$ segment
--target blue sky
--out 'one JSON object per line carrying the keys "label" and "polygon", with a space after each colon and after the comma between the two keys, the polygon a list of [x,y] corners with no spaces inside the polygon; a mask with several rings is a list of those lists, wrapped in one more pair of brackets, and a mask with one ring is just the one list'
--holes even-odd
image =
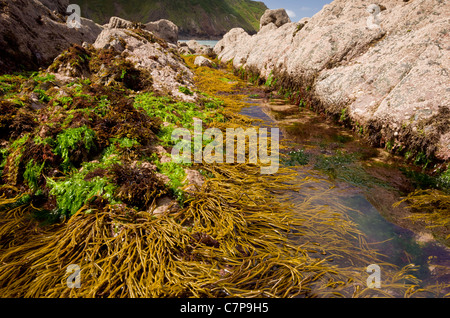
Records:
{"label": "blue sky", "polygon": [[297,21],[304,17],[311,17],[322,9],[324,5],[332,2],[332,0],[260,0],[264,2],[269,9],[274,9],[283,8],[287,11],[293,22]]}

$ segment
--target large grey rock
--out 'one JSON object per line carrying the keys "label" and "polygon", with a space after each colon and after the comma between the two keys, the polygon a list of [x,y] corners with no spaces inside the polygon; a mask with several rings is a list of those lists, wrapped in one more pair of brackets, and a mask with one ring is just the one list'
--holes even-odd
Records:
{"label": "large grey rock", "polygon": [[[246,58],[249,52],[244,47],[252,38],[244,29],[240,28],[234,28],[227,33],[214,47],[214,53],[218,54],[220,58],[225,61],[233,60],[234,67],[238,68],[246,62]],[[263,30],[259,31],[263,33]]]}
{"label": "large grey rock", "polygon": [[[373,144],[382,146],[388,142],[398,149],[411,149],[416,152],[422,151],[444,160],[450,160],[450,39],[449,35],[450,15],[450,1],[418,0],[406,2],[402,0],[380,1],[386,10],[380,10],[375,18],[367,12],[368,2],[361,0],[335,0],[306,22],[287,23],[277,28],[273,23],[265,24],[256,35],[250,36],[241,29],[232,29],[213,49],[223,61],[233,60],[234,68],[243,67],[266,78],[272,73],[287,87],[302,89],[304,96],[317,109],[338,117],[340,113],[346,112],[353,125],[364,128],[368,138]],[[375,21],[379,21],[379,27],[373,27]]]}
{"label": "large grey rock", "polygon": [[272,23],[277,27],[279,27],[287,23],[291,23],[291,21],[288,15],[285,10],[286,9],[278,9],[272,10],[268,9],[270,10],[266,10],[260,20],[260,29],[265,26],[271,23]]}
{"label": "large grey rock", "polygon": [[[175,45],[178,41],[178,27],[172,22],[168,20],[162,19],[154,22],[150,22],[146,24],[140,24],[141,28],[151,32],[155,35],[164,40]],[[106,26],[107,29],[131,29],[137,27],[137,24],[127,20],[117,17],[111,17],[109,22]]]}
{"label": "large grey rock", "polygon": [[45,67],[52,63],[55,57],[74,43],[80,45],[84,42],[93,43],[103,28],[87,19],[81,19],[81,29],[68,28],[64,14],[68,0],[43,1],[33,0],[10,0],[0,2],[0,73],[25,70],[35,70],[42,66]]}
{"label": "large grey rock", "polygon": [[151,73],[153,80],[153,89],[162,93],[170,94],[179,99],[186,101],[195,101],[196,95],[186,95],[179,91],[180,86],[194,88],[192,71],[187,67],[181,57],[177,56],[165,41],[149,41],[153,34],[145,30],[139,30],[139,34],[132,30],[115,28],[117,29],[105,29],[98,37],[93,46],[97,49],[104,49],[113,48],[120,54],[122,54],[138,68],[146,69]]}
{"label": "large grey rock", "polygon": [[178,34],[179,30],[177,25],[170,21],[165,19],[163,19],[145,24],[145,29],[150,31],[152,32],[159,37],[166,41],[170,43],[175,44],[178,42]]}

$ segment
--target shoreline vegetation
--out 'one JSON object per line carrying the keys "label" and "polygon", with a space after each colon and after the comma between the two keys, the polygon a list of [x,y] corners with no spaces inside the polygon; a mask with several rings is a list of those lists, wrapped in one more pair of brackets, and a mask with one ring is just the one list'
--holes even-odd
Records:
{"label": "shoreline vegetation", "polygon": [[[366,243],[364,237],[347,216],[345,206],[340,209],[313,205],[309,199],[293,206],[283,190],[301,189],[310,179],[294,185],[295,170],[283,166],[276,175],[261,176],[258,165],[235,164],[179,166],[163,159],[170,154],[170,131],[176,126],[188,127],[196,115],[214,127],[250,127],[254,120],[238,114],[246,99],[250,84],[234,74],[232,67],[215,60],[215,68],[194,66],[194,55],[183,56],[185,63],[196,73],[195,84],[202,98],[196,103],[179,102],[171,97],[157,94],[148,89],[149,77],[121,59],[109,60],[110,51],[90,49],[83,51],[74,47],[64,54],[71,64],[82,59],[94,70],[99,60],[121,70],[111,86],[94,84],[88,79],[78,79],[60,87],[67,93],[62,95],[48,86],[55,78],[45,72],[21,75],[3,75],[0,79],[2,86],[2,137],[2,169],[0,235],[0,292],[3,297],[376,297],[444,296],[445,286],[422,286],[412,274],[415,269],[411,266],[400,269],[386,263],[382,289],[367,288],[365,266],[380,261],[376,251]],[[76,263],[82,271],[81,288],[68,289],[66,267]],[[204,177],[201,185],[187,190],[185,182],[186,168],[199,171]],[[156,200],[167,195],[174,199],[164,214],[154,214]],[[31,97],[37,97],[36,103],[30,103]]]}

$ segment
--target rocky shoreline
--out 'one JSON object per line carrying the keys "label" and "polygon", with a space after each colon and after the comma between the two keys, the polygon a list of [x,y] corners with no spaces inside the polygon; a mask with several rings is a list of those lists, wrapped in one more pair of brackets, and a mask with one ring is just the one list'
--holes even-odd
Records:
{"label": "rocky shoreline", "polygon": [[296,23],[290,22],[282,11],[263,17],[260,31],[251,37],[242,29],[233,29],[215,46],[214,51],[223,62],[232,61],[234,68],[244,74],[263,83],[269,81],[282,90],[292,99],[338,120],[358,131],[368,139],[373,146],[385,148],[419,164],[425,166],[432,162],[448,163],[450,156],[450,91],[449,80],[450,58],[450,39],[449,34],[450,6],[448,2],[432,0],[396,1],[381,1],[378,7],[380,11],[368,12],[368,2],[359,0],[349,1],[335,0],[310,19],[303,19]]}
{"label": "rocky shoreline", "polygon": [[[199,120],[209,126],[224,129],[232,127],[253,127],[253,120],[240,114],[243,101],[249,99],[250,84],[236,76],[229,64],[220,63],[211,50],[192,41],[182,45],[177,42],[177,30],[169,20],[143,25],[115,17],[104,27],[83,19],[80,30],[70,29],[65,22],[64,11],[68,1],[0,0],[0,45],[0,115],[0,295],[7,297],[139,298],[178,297],[216,298],[221,297],[410,297],[414,294],[439,297],[448,293],[444,286],[421,286],[410,273],[414,266],[409,264],[400,270],[383,270],[383,289],[374,289],[367,285],[367,264],[382,263],[375,250],[365,243],[364,235],[349,218],[346,207],[318,202],[330,197],[330,183],[323,183],[324,188],[312,186],[313,178],[303,177],[290,166],[282,166],[277,174],[261,175],[263,163],[213,164],[202,162],[191,164],[175,162],[171,156],[174,145],[173,133],[178,127],[196,132],[195,123]],[[289,22],[283,10],[264,14],[261,25],[268,33],[300,26]],[[277,79],[286,92],[305,87],[278,72],[278,68],[267,75],[266,87],[275,88]],[[324,169],[331,171],[335,165],[351,164],[355,161],[341,153],[338,161],[327,164],[328,157],[322,157]],[[81,288],[74,288],[67,277],[74,266],[83,272]],[[286,201],[292,193],[305,194],[309,189],[317,193],[307,200]],[[441,195],[442,215],[448,215],[448,195]],[[303,89],[319,100],[319,85],[314,81],[314,87]],[[263,74],[257,69],[243,69],[241,74]],[[437,214],[438,225],[446,226],[446,220]],[[434,201],[425,201],[425,208],[432,209]],[[308,132],[317,133],[313,127],[307,126]]]}
{"label": "rocky shoreline", "polygon": [[[247,77],[262,83],[268,82],[293,101],[333,118],[360,133],[375,147],[382,147],[415,163],[442,173],[450,158],[450,89],[449,85],[450,53],[449,21],[450,5],[446,2],[435,0],[385,1],[374,7],[361,0],[347,1],[335,0],[312,18],[305,18],[293,24],[284,10],[269,10],[261,17],[260,32],[251,36],[241,28],[231,29],[215,47],[214,51],[195,42],[179,43],[179,28],[167,19],[140,25],[139,28],[150,32],[164,43],[160,51],[142,43],[142,39],[130,39],[126,29],[134,28],[132,22],[113,16],[107,25],[100,25],[82,17],[80,30],[68,28],[66,22],[68,0],[60,0],[56,2],[15,0],[3,2],[0,7],[0,74],[18,71],[33,71],[50,66],[59,54],[73,44],[112,47],[122,53],[129,54],[131,61],[151,70],[156,90],[169,91],[176,96],[185,99],[190,97],[179,92],[179,86],[192,87],[192,75],[180,61],[174,61],[170,53],[216,55],[224,62],[232,61],[234,68]],[[137,45],[122,46],[130,40]]]}

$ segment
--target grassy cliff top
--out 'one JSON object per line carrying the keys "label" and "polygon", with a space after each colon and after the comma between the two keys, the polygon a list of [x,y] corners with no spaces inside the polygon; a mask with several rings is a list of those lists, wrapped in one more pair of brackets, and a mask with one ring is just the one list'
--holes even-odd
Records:
{"label": "grassy cliff top", "polygon": [[144,1],[136,0],[76,0],[72,2],[80,5],[83,16],[91,19],[98,23],[103,24],[108,23],[110,16],[117,16],[126,19],[145,23],[162,19],[166,19],[170,20],[179,26],[181,35],[199,36],[221,36],[233,27],[241,27],[248,32],[253,33],[259,29],[259,22],[260,18],[267,8],[263,2],[244,0],[191,0],[187,1],[177,0],[162,1],[158,0],[148,0]]}

